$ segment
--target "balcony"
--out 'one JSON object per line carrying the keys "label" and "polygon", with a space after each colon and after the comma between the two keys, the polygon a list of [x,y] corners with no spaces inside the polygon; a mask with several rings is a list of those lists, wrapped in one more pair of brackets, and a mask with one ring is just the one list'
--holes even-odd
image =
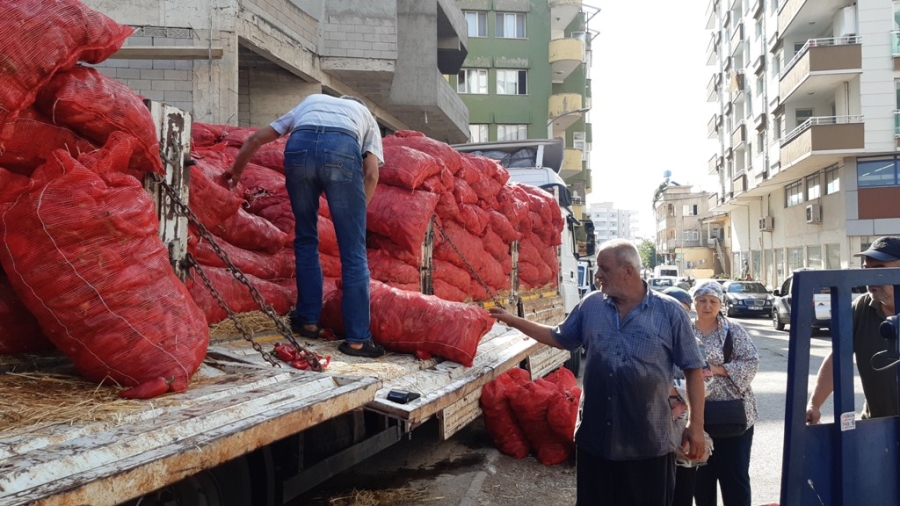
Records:
{"label": "balcony", "polygon": [[900,110],[896,110],[894,111],[895,133],[895,138],[900,138]]}
{"label": "balcony", "polygon": [[708,175],[715,175],[718,171],[722,163],[722,157],[717,153],[710,158],[708,162]]}
{"label": "balcony", "polygon": [[792,95],[799,97],[805,97],[821,92],[830,93],[840,83],[849,80],[852,76],[861,74],[861,38],[857,36],[826,39],[809,39],[779,74],[779,92],[782,102],[788,101]]}
{"label": "balcony", "polygon": [[741,172],[733,178],[733,195],[737,196],[747,191],[748,190],[747,183],[747,177],[745,172]]}
{"label": "balcony", "polygon": [[718,131],[722,123],[722,114],[714,114],[708,123],[708,138],[713,139],[717,137]]}
{"label": "balcony", "polygon": [[716,23],[718,7],[718,0],[710,0],[707,7],[706,12],[706,20],[705,29],[711,30],[716,28]]}
{"label": "balcony", "polygon": [[549,45],[549,60],[552,70],[552,83],[563,83],[573,71],[583,63],[584,59],[584,42],[576,38],[562,38],[560,39],[552,40]]}
{"label": "balcony", "polygon": [[722,203],[717,193],[712,193],[708,199],[708,209],[711,210],[717,206]]}
{"label": "balcony", "polygon": [[563,32],[574,19],[582,10],[582,0],[550,0],[549,4],[551,16],[551,31],[558,31]]}
{"label": "balcony", "polygon": [[764,7],[764,0],[751,0],[751,4],[748,10],[748,14],[752,17],[757,18],[763,14],[765,10]]}
{"label": "balcony", "polygon": [[865,141],[863,115],[852,116],[812,117],[783,137],[780,142],[780,158],[781,170],[779,175],[789,172],[791,178],[801,177],[819,168],[842,162],[844,157],[854,154],[862,154],[865,148]]}
{"label": "balcony", "polygon": [[891,32],[893,65],[894,70],[900,70],[900,31],[895,30]]}
{"label": "balcony", "polygon": [[739,22],[735,27],[730,40],[731,52],[732,56],[736,56],[743,48],[744,36],[744,26],[743,22]]}
{"label": "balcony", "polygon": [[565,148],[562,164],[559,174],[564,180],[579,173],[583,170],[583,161],[584,153],[581,149],[571,148]]}
{"label": "balcony", "polygon": [[707,88],[707,102],[716,102],[718,98],[719,82],[720,82],[721,74],[717,72],[713,74],[708,83]]}
{"label": "balcony", "polygon": [[777,30],[781,37],[789,37],[794,40],[810,32],[816,32],[821,33],[819,28],[813,26],[826,26],[831,20],[834,13],[850,3],[844,0],[784,0],[781,5],[778,14]]}
{"label": "balcony", "polygon": [[732,146],[735,151],[740,151],[745,149],[746,145],[746,126],[744,122],[745,121],[741,121],[732,132]]}
{"label": "balcony", "polygon": [[581,119],[584,111],[583,98],[580,94],[572,93],[560,93],[549,96],[548,104],[549,114],[548,119],[553,130],[554,136],[556,136],[557,132],[564,131],[570,126]]}
{"label": "balcony", "polygon": [[717,58],[718,47],[719,41],[718,32],[715,34],[711,34],[710,40],[707,47],[707,60],[706,65],[715,65]]}

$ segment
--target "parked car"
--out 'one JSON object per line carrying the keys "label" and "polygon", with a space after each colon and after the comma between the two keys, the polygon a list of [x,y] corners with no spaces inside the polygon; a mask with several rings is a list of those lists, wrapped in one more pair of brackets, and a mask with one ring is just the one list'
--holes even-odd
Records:
{"label": "parked car", "polygon": [[[791,293],[793,274],[783,282],[780,288],[773,291],[774,299],[771,314],[773,326],[776,330],[783,330],[790,322],[792,294]],[[811,326],[815,329],[831,328],[831,305],[830,288],[824,287],[815,290],[812,301],[815,311],[815,318]],[[851,294],[853,300],[866,293],[866,286],[853,287]]]}
{"label": "parked car", "polygon": [[723,285],[728,279],[710,278],[696,278],[693,284],[689,291],[692,296],[696,288],[708,282],[717,282]]}
{"label": "parked car", "polygon": [[673,276],[662,276],[658,277],[649,278],[648,283],[649,287],[653,290],[660,291],[664,290],[669,287],[676,286],[678,278]]}
{"label": "parked car", "polygon": [[723,284],[725,296],[723,311],[727,316],[733,316],[744,315],[770,317],[773,298],[761,283],[754,281],[728,281]]}

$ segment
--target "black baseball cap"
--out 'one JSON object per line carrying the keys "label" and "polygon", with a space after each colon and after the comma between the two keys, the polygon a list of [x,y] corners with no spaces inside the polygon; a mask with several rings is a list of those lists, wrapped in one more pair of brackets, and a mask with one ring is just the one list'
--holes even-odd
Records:
{"label": "black baseball cap", "polygon": [[853,255],[858,257],[863,256],[872,258],[881,261],[895,261],[900,260],[900,237],[885,236],[877,239],[870,245],[868,249],[860,253]]}

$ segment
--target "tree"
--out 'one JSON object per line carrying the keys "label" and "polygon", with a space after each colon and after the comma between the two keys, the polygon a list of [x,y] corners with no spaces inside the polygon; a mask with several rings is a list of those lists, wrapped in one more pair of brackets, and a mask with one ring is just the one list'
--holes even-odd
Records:
{"label": "tree", "polygon": [[643,264],[645,268],[652,269],[657,265],[657,256],[654,242],[648,239],[644,239],[642,243],[637,247]]}

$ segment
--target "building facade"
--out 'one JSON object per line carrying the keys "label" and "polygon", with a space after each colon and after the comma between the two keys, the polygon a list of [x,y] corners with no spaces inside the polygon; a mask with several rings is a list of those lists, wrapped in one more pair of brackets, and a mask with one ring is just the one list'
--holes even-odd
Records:
{"label": "building facade", "polygon": [[748,261],[753,278],[775,287],[799,267],[837,269],[861,266],[853,254],[866,248],[875,237],[900,233],[900,208],[895,203],[900,194],[900,166],[898,162],[900,91],[900,46],[897,2],[883,0],[833,1],[795,0],[710,0],[705,27],[711,31],[706,62],[714,68],[707,89],[708,100],[718,106],[708,125],[709,137],[718,141],[718,148],[709,161],[709,173],[718,177],[718,193],[710,197],[710,209],[731,214],[732,261],[736,266]]}
{"label": "building facade", "polygon": [[707,278],[717,276],[730,277],[731,271],[729,240],[729,229],[730,221],[727,213],[709,213],[710,192],[692,192],[692,187],[670,184],[660,191],[654,205],[654,210],[656,221],[656,252],[662,263],[679,266],[679,273],[696,278]]}
{"label": "building facade", "polygon": [[117,55],[98,66],[102,72],[117,79],[144,96],[190,111],[196,121],[246,126],[265,126],[312,93],[349,94],[363,98],[385,133],[412,128],[447,143],[464,142],[468,135],[468,108],[442,76],[458,72],[467,54],[466,20],[453,0],[186,0],[164,0],[152,2],[123,2],[115,0],[85,0],[86,4],[137,30]]}
{"label": "building facade", "polygon": [[614,239],[625,239],[633,241],[637,239],[637,234],[639,227],[638,211],[618,209],[610,202],[590,203],[586,211],[587,217],[594,225],[595,243],[599,244]]}
{"label": "building facade", "polygon": [[469,113],[469,143],[562,137],[565,141],[565,158],[560,173],[574,196],[576,216],[584,216],[583,202],[592,189],[589,162],[591,130],[587,115],[590,105],[590,41],[592,34],[588,26],[589,19],[599,10],[582,5],[582,0],[455,0],[467,22],[468,55],[460,71],[446,78],[459,94]]}

